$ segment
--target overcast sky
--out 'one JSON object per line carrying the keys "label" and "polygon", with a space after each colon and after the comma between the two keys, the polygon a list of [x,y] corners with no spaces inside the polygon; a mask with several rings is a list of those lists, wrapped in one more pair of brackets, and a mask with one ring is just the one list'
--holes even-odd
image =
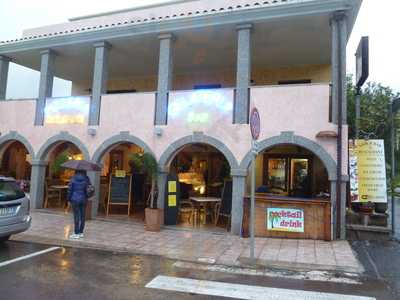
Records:
{"label": "overcast sky", "polygon": [[[370,36],[370,80],[382,83],[400,92],[400,60],[399,56],[400,50],[399,22],[400,0],[364,0],[362,8],[348,45],[348,72],[354,74],[355,70],[354,54],[361,36],[366,35]],[[65,22],[71,17],[127,8],[142,5],[169,1],[155,0],[115,0],[111,1],[87,0],[72,0],[66,1],[44,0],[0,0],[0,40],[12,39],[21,36],[23,29]],[[38,72],[32,71],[12,64],[10,70],[7,98],[36,97],[39,79]],[[54,96],[62,96],[70,93],[70,84],[58,79],[55,83]]]}

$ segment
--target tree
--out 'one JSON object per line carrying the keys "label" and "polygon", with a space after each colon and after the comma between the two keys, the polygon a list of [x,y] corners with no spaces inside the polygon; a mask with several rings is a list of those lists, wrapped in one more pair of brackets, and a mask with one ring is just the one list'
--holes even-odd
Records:
{"label": "tree", "polygon": [[[391,122],[389,116],[389,107],[393,99],[399,97],[400,95],[395,93],[390,87],[386,87],[378,83],[369,83],[362,89],[360,105],[360,138],[377,139],[383,139],[385,142],[385,155],[388,166],[390,166],[390,130]],[[349,139],[355,139],[356,119],[355,108],[356,88],[353,83],[352,77],[350,75],[347,79],[348,115],[349,135]],[[395,126],[396,130],[400,130],[400,118],[399,114],[395,120]],[[400,161],[397,164],[397,174],[399,174],[400,168]],[[400,152],[397,148],[395,157],[399,157]]]}

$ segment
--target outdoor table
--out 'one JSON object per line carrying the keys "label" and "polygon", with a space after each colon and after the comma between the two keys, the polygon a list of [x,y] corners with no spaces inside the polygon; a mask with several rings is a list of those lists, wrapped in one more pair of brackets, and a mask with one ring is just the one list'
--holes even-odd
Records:
{"label": "outdoor table", "polygon": [[[61,203],[62,201],[62,194],[63,192],[68,190],[68,185],[53,185],[48,188],[56,190],[59,192],[59,197]],[[68,206],[67,205],[67,203],[65,203],[64,207]]]}
{"label": "outdoor table", "polygon": [[[208,204],[213,204],[215,208],[215,206],[216,204],[221,202],[221,198],[211,197],[190,197],[190,200],[195,203],[196,206],[198,207],[203,206],[205,212],[206,213],[206,209]],[[206,224],[206,217],[207,215],[205,214],[205,217],[203,221],[203,224]],[[196,218],[199,218],[199,214],[196,214]],[[196,222],[197,224],[197,219]]]}

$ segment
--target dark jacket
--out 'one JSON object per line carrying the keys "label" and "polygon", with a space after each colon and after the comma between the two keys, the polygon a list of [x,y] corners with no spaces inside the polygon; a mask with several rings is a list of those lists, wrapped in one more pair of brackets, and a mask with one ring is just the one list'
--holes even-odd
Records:
{"label": "dark jacket", "polygon": [[88,198],[87,192],[87,188],[90,183],[88,176],[81,174],[75,174],[71,179],[68,190],[68,195],[67,199],[72,203],[76,203],[77,204],[86,202]]}

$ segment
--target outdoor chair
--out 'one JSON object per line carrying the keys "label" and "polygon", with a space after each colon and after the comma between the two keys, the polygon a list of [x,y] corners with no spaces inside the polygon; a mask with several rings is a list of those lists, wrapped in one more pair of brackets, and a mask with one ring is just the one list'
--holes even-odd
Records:
{"label": "outdoor chair", "polygon": [[49,184],[46,180],[45,187],[45,197],[44,208],[47,208],[49,204],[49,200],[54,199],[56,199],[59,206],[62,206],[62,194],[61,190],[57,189],[54,189],[49,187]]}
{"label": "outdoor chair", "polygon": [[220,218],[220,217],[224,217],[227,218],[227,229],[228,229],[230,222],[231,218],[232,196],[232,180],[225,180],[221,195],[221,202],[216,204],[215,211],[215,225],[217,225]]}

